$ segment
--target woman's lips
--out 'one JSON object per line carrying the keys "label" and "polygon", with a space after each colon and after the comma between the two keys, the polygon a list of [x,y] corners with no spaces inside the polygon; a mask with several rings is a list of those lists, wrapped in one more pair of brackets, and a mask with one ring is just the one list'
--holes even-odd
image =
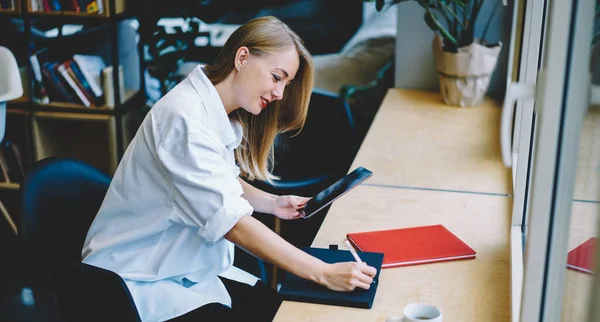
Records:
{"label": "woman's lips", "polygon": [[269,101],[266,99],[261,97],[261,104],[262,108],[264,108],[268,105]]}

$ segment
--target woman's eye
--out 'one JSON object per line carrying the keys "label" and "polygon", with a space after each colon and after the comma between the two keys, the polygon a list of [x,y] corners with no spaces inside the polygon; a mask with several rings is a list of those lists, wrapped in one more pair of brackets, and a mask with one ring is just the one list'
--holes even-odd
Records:
{"label": "woman's eye", "polygon": [[273,75],[272,73],[274,82],[278,82],[282,79],[280,77],[274,74]]}

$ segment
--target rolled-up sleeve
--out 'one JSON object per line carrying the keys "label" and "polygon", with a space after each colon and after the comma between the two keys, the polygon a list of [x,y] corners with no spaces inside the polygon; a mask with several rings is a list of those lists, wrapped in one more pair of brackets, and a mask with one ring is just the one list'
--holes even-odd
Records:
{"label": "rolled-up sleeve", "polygon": [[198,228],[198,233],[207,243],[216,243],[238,222],[241,217],[252,214],[253,209],[247,200],[242,197],[243,189],[237,178],[235,167],[228,161],[225,148],[220,148],[217,142],[208,135],[200,133],[186,135],[159,148],[158,156],[172,180],[173,186],[173,217],[178,223]]}

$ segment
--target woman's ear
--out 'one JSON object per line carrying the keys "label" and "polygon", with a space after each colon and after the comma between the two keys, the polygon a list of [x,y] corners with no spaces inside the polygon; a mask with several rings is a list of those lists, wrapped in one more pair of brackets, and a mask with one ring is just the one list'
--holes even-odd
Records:
{"label": "woman's ear", "polygon": [[245,46],[239,47],[236,53],[235,60],[234,64],[236,69],[239,70],[247,60],[250,54],[249,49]]}

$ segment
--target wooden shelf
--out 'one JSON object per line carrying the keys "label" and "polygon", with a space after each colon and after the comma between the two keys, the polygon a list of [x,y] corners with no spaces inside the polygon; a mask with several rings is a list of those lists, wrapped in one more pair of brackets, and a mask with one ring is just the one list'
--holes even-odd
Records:
{"label": "wooden shelf", "polygon": [[[23,110],[19,109],[12,109],[8,108],[7,111],[8,116],[13,115],[17,116],[21,116],[21,117],[29,113],[28,112],[28,111]],[[8,124],[12,124],[10,123],[7,121]]]}
{"label": "wooden shelf", "polygon": [[74,157],[88,163],[106,173],[112,173],[117,167],[115,118],[109,115],[83,114],[74,113],[34,111],[33,124],[34,161],[38,161],[53,156],[65,156]]}
{"label": "wooden shelf", "polygon": [[22,96],[16,99],[12,100],[11,100],[6,103],[10,104],[23,104],[28,103],[30,102],[30,98],[26,96]]}
{"label": "wooden shelf", "polygon": [[24,96],[19,98],[18,98],[7,102],[7,108],[8,110],[13,109],[17,109],[21,110],[26,109],[30,106],[30,102],[31,102],[29,97]]}
{"label": "wooden shelf", "polygon": [[[117,143],[118,137],[116,132],[117,120],[115,116],[103,114],[91,114],[45,111],[35,111],[33,115],[33,136],[34,160],[36,161],[53,156],[65,156],[77,158],[112,176],[118,164]],[[140,125],[143,118],[139,117],[133,112],[125,114],[121,120],[123,131],[122,141],[124,148],[131,142],[132,136]]]}
{"label": "wooden shelf", "polygon": [[[71,103],[67,102],[51,102],[44,104],[36,104],[36,106],[44,110],[49,110],[71,112],[85,112],[107,114],[113,114],[115,110],[113,107],[103,106],[98,106],[86,107],[80,104]],[[125,89],[125,99],[122,105],[126,105],[141,91],[137,90],[133,90]]]}
{"label": "wooden shelf", "polygon": [[0,182],[0,189],[12,190],[16,190],[20,189],[20,184],[18,183],[10,183]]}
{"label": "wooden shelf", "polygon": [[17,8],[13,9],[0,9],[0,16],[19,16],[21,13],[19,9]]}
{"label": "wooden shelf", "polygon": [[59,11],[49,12],[35,11],[31,11],[30,10],[29,15],[33,17],[79,17],[83,18],[100,19],[105,18],[107,17],[101,14],[94,14],[80,13],[69,11]]}

